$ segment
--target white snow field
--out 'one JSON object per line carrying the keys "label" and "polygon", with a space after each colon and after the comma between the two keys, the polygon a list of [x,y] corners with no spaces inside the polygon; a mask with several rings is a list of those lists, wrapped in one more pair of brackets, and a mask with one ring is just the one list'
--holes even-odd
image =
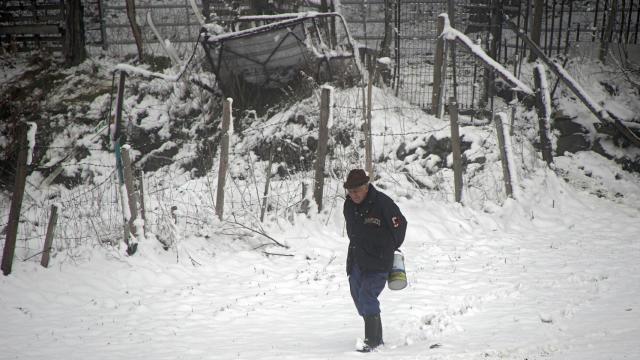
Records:
{"label": "white snow field", "polygon": [[[410,222],[404,248],[409,286],[400,292],[386,289],[381,297],[385,346],[380,352],[363,355],[354,351],[357,339],[363,337],[363,324],[351,303],[344,268],[347,241],[339,203],[325,221],[301,216],[294,224],[270,234],[292,246],[275,252],[292,256],[269,256],[228,244],[229,239],[182,239],[177,250],[164,251],[155,240],[141,243],[137,254],[128,258],[122,249],[95,249],[90,262],[55,264],[46,270],[34,262],[16,262],[12,275],[0,277],[0,359],[363,359],[543,359],[640,359],[640,242],[640,212],[636,205],[639,192],[638,177],[628,173],[621,182],[629,193],[616,199],[600,198],[558,179],[552,171],[543,171],[524,183],[524,198],[490,210],[476,210],[456,204],[422,199],[397,191],[390,191]],[[608,161],[586,152],[580,156],[558,158],[568,169],[576,160],[606,171]],[[601,185],[613,187],[603,170]]]}
{"label": "white snow field", "polygon": [[[177,240],[167,252],[153,236],[140,239],[137,253],[127,257],[124,246],[97,245],[98,239],[58,253],[46,270],[35,259],[16,256],[10,276],[0,276],[0,360],[231,359],[263,360],[378,359],[410,360],[425,359],[552,359],[561,360],[640,359],[640,176],[591,151],[556,157],[553,171],[547,168],[530,145],[537,135],[531,111],[518,109],[516,122],[517,200],[505,199],[501,186],[502,174],[491,124],[461,127],[461,133],[472,148],[464,152],[470,161],[465,174],[465,205],[451,202],[451,169],[434,166],[441,160],[437,154],[421,158],[430,135],[438,139],[449,136],[449,121],[435,119],[376,88],[374,92],[373,145],[379,177],[374,184],[396,201],[409,221],[404,249],[409,286],[402,291],[385,290],[380,298],[385,346],[377,352],[361,355],[354,347],[364,334],[363,323],[351,301],[345,269],[347,243],[342,214],[341,179],[326,178],[327,189],[338,189],[321,214],[295,214],[293,220],[269,217],[263,226],[268,234],[289,248],[259,247],[238,235],[206,228],[198,237],[177,226]],[[156,131],[168,147],[177,145],[169,136],[171,107],[181,107],[180,84],[168,84],[156,79],[143,85],[154,89],[168,87],[166,98],[129,94],[124,105],[128,114],[146,113],[138,126]],[[277,140],[309,132],[302,125],[285,122],[293,114],[317,118],[317,101],[313,97],[270,118],[231,142],[239,154],[271,136]],[[332,112],[334,129],[360,129],[362,116],[357,112],[359,88],[336,90],[336,107]],[[70,123],[56,138],[46,158],[51,166],[63,157],[54,150],[72,143],[73,135],[86,136],[88,126]],[[83,162],[103,165],[92,173],[97,183],[112,175],[114,158],[110,151],[92,151]],[[612,98],[600,93],[593,95],[608,108],[638,109],[637,95],[625,96]],[[582,122],[593,124],[595,118],[566,94],[559,103]],[[109,97],[106,93],[92,102],[86,117],[96,122]],[[0,71],[0,84],[12,82],[27,65],[17,64],[18,69]],[[229,171],[234,176],[256,157],[238,158]],[[405,178],[405,173],[418,174],[426,190],[418,189]],[[100,139],[82,137],[79,144],[101,149]],[[175,158],[193,156],[196,145],[181,147]],[[401,160],[395,155],[401,143],[415,152]],[[31,190],[43,176],[34,171],[27,188]],[[587,87],[593,68],[578,79]],[[167,182],[189,179],[188,171]],[[70,95],[80,91],[67,80]],[[83,164],[70,160],[70,172]],[[110,68],[96,62],[105,74]],[[622,152],[609,141],[604,144]],[[9,204],[5,193],[1,204]],[[263,169],[264,160],[254,166]]]}

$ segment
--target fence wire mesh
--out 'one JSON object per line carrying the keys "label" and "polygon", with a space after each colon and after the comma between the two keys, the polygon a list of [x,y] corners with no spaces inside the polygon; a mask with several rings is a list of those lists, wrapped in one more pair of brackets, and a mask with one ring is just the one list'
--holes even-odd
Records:
{"label": "fence wire mesh", "polygon": [[[225,216],[222,222],[215,219],[215,200],[218,157],[212,160],[215,166],[202,177],[194,178],[178,165],[194,159],[197,155],[182,156],[173,166],[142,174],[146,230],[168,245],[190,234],[214,237],[218,234],[243,234],[262,227],[261,212],[265,207],[265,222],[292,221],[302,212],[316,211],[312,200],[314,151],[308,147],[317,137],[317,126],[306,127],[291,123],[291,113],[286,111],[265,123],[263,118],[233,141],[228,184],[225,194]],[[119,182],[114,168],[116,159],[110,155],[97,160],[76,162],[68,166],[72,173],[77,170],[86,174],[102,172],[103,176],[86,176],[86,185],[79,185],[69,192],[60,184],[40,190],[37,183],[29,183],[23,203],[16,256],[20,259],[39,259],[46,233],[51,205],[58,205],[58,221],[53,243],[53,253],[79,256],[76,249],[121,243],[124,236],[124,224]],[[387,99],[389,94],[374,88],[373,127],[372,133],[375,159],[375,170],[385,181],[384,187],[400,190],[407,186],[414,187],[422,196],[446,200],[453,196],[446,174],[429,174],[423,167],[411,165],[412,158],[399,159],[394,152],[398,144],[411,142],[446,131],[446,124],[414,129],[415,124],[423,122],[424,113],[405,102]],[[362,118],[366,115],[362,105],[365,95],[361,87],[341,91],[336,97],[331,131],[330,152],[324,182],[324,205],[331,210],[345,198],[342,182],[350,167],[364,167]],[[264,141],[273,142],[272,178],[266,194],[264,190],[267,176],[268,157],[255,152]],[[306,100],[296,111],[304,112],[311,124],[317,124],[319,95]],[[272,140],[293,130],[296,137]],[[0,214],[5,222],[10,209],[7,205]],[[291,165],[291,159],[298,159],[298,165]],[[92,151],[111,151],[107,149],[92,149]],[[130,104],[132,108],[140,105]]]}
{"label": "fence wire mesh", "polygon": [[[225,199],[225,215],[222,222],[215,215],[215,198],[217,179],[217,165],[198,179],[178,166],[168,166],[154,172],[140,173],[138,180],[142,181],[146,233],[169,248],[190,236],[198,236],[214,241],[224,236],[250,241],[253,247],[265,246],[265,229],[274,224],[293,223],[304,213],[317,212],[312,198],[314,153],[305,148],[306,140],[317,138],[317,128],[308,128],[291,123],[292,111],[286,111],[266,121],[262,119],[233,141]],[[40,191],[34,184],[28,184],[23,206],[16,254],[18,259],[36,261],[42,251],[51,205],[59,206],[59,217],[53,243],[53,258],[81,258],[88,247],[106,247],[121,243],[124,236],[124,224],[119,181],[114,169],[97,182],[76,187],[72,193],[56,186]],[[373,94],[374,104],[372,111],[373,126],[374,176],[378,186],[399,196],[449,201],[454,198],[452,169],[445,166],[434,171],[430,164],[435,159],[423,149],[430,140],[448,137],[448,122],[425,121],[425,114],[414,106],[390,96],[393,90],[376,89]],[[362,88],[343,89],[336,95],[330,132],[330,151],[324,179],[323,202],[327,210],[319,215],[322,222],[328,222],[344,199],[343,179],[350,168],[364,167],[364,151],[365,133],[362,126],[366,111],[362,105],[366,95]],[[472,128],[481,130],[475,142],[486,147],[486,161],[467,164],[464,179],[465,198],[471,202],[489,202],[505,198],[495,141],[495,134],[491,124],[478,123]],[[529,171],[537,166],[535,151],[527,142],[517,140],[514,152],[523,164],[518,172]],[[298,105],[298,110],[317,124],[319,113],[319,92]],[[279,136],[296,130],[295,139],[281,139],[273,143],[270,157],[256,151],[264,140],[272,141]],[[80,166],[90,172],[92,167],[114,166],[115,160],[102,164],[84,163]],[[532,125],[525,122],[512,124],[521,133],[526,133]],[[273,160],[270,183],[266,188],[269,157]],[[301,161],[297,168],[290,166],[288,158],[296,158]],[[513,105],[497,106],[497,111],[510,112]],[[0,214],[7,220],[8,206]],[[405,155],[400,155],[400,147],[408,150]],[[218,164],[217,156],[212,163]],[[307,139],[299,143],[296,139]]]}

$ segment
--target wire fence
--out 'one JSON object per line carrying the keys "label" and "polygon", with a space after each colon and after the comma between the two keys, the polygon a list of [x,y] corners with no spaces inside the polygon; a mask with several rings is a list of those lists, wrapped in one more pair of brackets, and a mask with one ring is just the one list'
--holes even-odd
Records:
{"label": "wire fence", "polygon": [[[237,120],[242,135],[234,140],[228,185],[225,191],[225,218],[220,222],[215,216],[216,168],[210,165],[201,176],[196,177],[180,166],[195,161],[219,162],[214,152],[210,152],[211,159],[202,159],[202,154],[187,150],[171,158],[174,164],[142,175],[146,231],[168,246],[189,236],[209,237],[214,242],[218,235],[249,239],[255,244],[263,231],[262,210],[266,212],[265,223],[294,222],[298,215],[316,211],[312,198],[313,178],[320,98],[316,88],[316,95],[301,101],[279,115]],[[42,250],[51,205],[58,204],[60,216],[54,240],[54,253],[78,257],[78,250],[93,246],[111,246],[122,242],[125,233],[119,183],[115,171],[115,157],[109,156],[71,162],[69,172],[81,183],[71,192],[57,186],[40,191],[38,184],[28,184],[20,224],[17,258],[34,259]],[[447,145],[448,123],[427,121],[421,108],[391,96],[396,89],[375,89],[373,96],[372,129],[375,180],[382,188],[400,195],[450,201],[454,198],[453,174],[447,159],[451,151]],[[343,179],[351,168],[364,166],[365,133],[362,126],[365,116],[365,88],[341,89],[335,97],[330,135],[330,152],[324,179],[324,205],[331,211],[344,200]],[[201,89],[185,80],[153,91],[147,89],[146,80],[136,80],[129,87],[157,97],[140,105],[137,101],[125,102],[124,114],[132,126],[140,117],[141,112],[171,119],[169,126],[185,126],[184,134],[217,116],[207,112],[207,99],[199,99],[198,105],[185,106],[186,93],[193,99]],[[499,172],[494,132],[490,125],[478,123],[482,139],[466,139],[484,145],[485,159],[469,159],[464,178],[466,197],[471,202],[503,201],[505,196]],[[516,151],[522,159],[524,169],[535,167],[535,151],[524,141],[519,141],[520,149]],[[176,114],[190,106],[199,106],[200,112],[186,116],[189,122],[177,122]],[[69,152],[75,148],[63,146],[42,147],[41,151]],[[271,156],[273,161],[273,173],[266,195],[267,164]],[[97,140],[94,148],[86,147],[87,152],[112,152]],[[9,206],[0,211],[1,219],[7,219]],[[443,148],[434,150],[432,142],[442,143]],[[323,212],[324,222],[332,215]],[[513,124],[527,130],[527,124]],[[36,145],[45,140],[36,138]]]}
{"label": "wire fence", "polygon": [[[640,21],[640,1],[630,0],[607,0],[585,1],[557,0],[544,0],[542,10],[542,15],[540,48],[550,57],[559,56],[563,57],[581,55],[581,51],[598,50],[603,42],[625,46],[633,46],[638,44]],[[500,26],[502,37],[498,58],[503,64],[512,63],[526,51],[523,45],[515,35]],[[518,10],[510,15],[520,28],[530,32],[533,26],[534,0],[516,0],[511,8]],[[491,29],[488,23],[484,28]],[[612,19],[610,27],[608,23]]]}
{"label": "wire fence", "polygon": [[[433,54],[437,35],[435,27],[437,14],[448,12],[448,0],[397,0],[389,2],[381,0],[341,0],[336,10],[344,15],[354,38],[366,48],[379,49],[385,30],[385,6],[391,3],[390,16],[392,26],[391,57],[395,60],[393,88],[398,96],[424,109],[430,109],[433,79]],[[638,44],[640,21],[640,0],[543,0],[541,47],[548,56],[565,56],[578,49],[587,50],[600,47],[591,45],[605,41],[625,47]],[[455,26],[468,34],[472,33],[485,45],[495,27],[499,27],[501,42],[497,48],[496,58],[504,64],[515,66],[525,53],[522,43],[499,23],[490,22],[500,14],[506,14],[525,30],[530,31],[533,24],[534,0],[466,0],[455,2]],[[151,15],[163,36],[174,44],[179,52],[187,54],[198,37],[200,27],[187,0],[141,1],[137,3],[137,19],[142,31],[144,44],[157,54],[163,54],[147,22],[147,12]],[[124,0],[108,1],[85,1],[85,23],[87,43],[95,47],[102,47],[118,55],[125,55],[136,51],[126,13]],[[460,56],[457,63],[458,83],[458,100],[462,111],[479,108],[482,104],[477,94],[484,91],[485,83],[474,59]],[[0,21],[0,25],[27,25],[23,12],[27,11],[20,0],[12,0],[0,7],[8,15]],[[49,12],[60,12],[60,4],[40,1],[34,2],[45,11],[31,16],[42,20],[52,16]],[[197,6],[202,9],[202,1],[196,1]],[[11,19],[24,19],[22,23]],[[30,40],[44,39],[37,36]]]}
{"label": "wire fence", "polygon": [[[431,108],[434,56],[437,33],[435,26],[437,15],[449,12],[447,0],[414,0],[389,2],[360,0],[344,0],[340,2],[342,11],[349,23],[354,38],[367,48],[379,50],[384,37],[385,19],[385,6],[391,2],[397,7],[392,13],[393,30],[392,57],[396,65],[396,81],[392,84],[398,96],[426,110]],[[607,0],[585,1],[563,0],[544,0],[542,6],[542,33],[540,46],[548,56],[585,55],[576,50],[597,49],[603,41],[626,46],[638,44],[640,20],[640,1],[630,0]],[[520,40],[497,20],[502,15],[506,15],[529,33],[533,28],[534,0],[465,0],[454,2],[454,26],[475,40],[489,52],[491,41],[496,31],[500,39],[495,56],[506,67],[514,66],[514,73],[519,61],[528,53]],[[478,71],[478,64],[474,59],[463,54],[457,60],[458,99],[462,112],[483,107],[482,98],[477,94],[485,92],[484,71]],[[608,20],[613,17],[611,32],[607,30]],[[453,92],[450,86],[448,92]]]}
{"label": "wire fence", "polygon": [[[319,115],[319,95],[302,101],[291,110],[272,117],[258,120],[233,141],[228,182],[225,191],[225,216],[222,222],[215,216],[215,196],[217,180],[217,166],[212,167],[203,176],[195,178],[179,165],[198,158],[197,154],[184,154],[171,166],[138,175],[142,184],[146,231],[150,239],[156,239],[169,248],[189,236],[205,237],[215,241],[223,236],[244,240],[256,247],[269,243],[264,228],[275,223],[295,223],[297,217],[317,212],[312,196],[317,126]],[[53,259],[74,259],[88,256],[84,251],[93,247],[109,247],[123,242],[125,225],[120,195],[121,187],[115,171],[115,156],[101,156],[101,160],[79,161],[69,165],[71,173],[78,172],[102,174],[84,177],[85,181],[70,191],[59,185],[40,189],[37,183],[28,183],[22,207],[16,259],[36,261],[42,252],[51,205],[59,206],[59,217],[53,243]],[[375,90],[372,112],[373,125],[374,177],[377,185],[396,195],[447,201],[453,200],[453,174],[446,160],[451,149],[444,146],[437,158],[430,152],[428,143],[441,140],[446,145],[449,129],[447,123],[427,122],[419,108],[389,96],[392,90]],[[333,211],[344,201],[343,179],[351,168],[364,166],[363,145],[366,137],[361,124],[366,113],[362,105],[365,95],[361,88],[351,88],[336,94],[333,112],[333,125],[330,130],[330,151],[324,179],[324,212],[318,215],[323,222],[329,221]],[[489,124],[481,131],[485,139],[474,141],[487,144],[488,159],[482,162],[471,159],[466,166],[465,186],[470,202],[504,201],[504,189],[498,174],[497,152],[491,149],[493,132]],[[5,228],[9,210],[7,205],[0,213]],[[96,148],[91,151],[111,152],[108,148]],[[265,192],[268,173],[272,173],[270,183]],[[270,153],[260,148],[269,145]],[[210,162],[218,164],[217,155]],[[272,171],[267,169],[271,157]],[[400,155],[399,148],[407,149]]]}
{"label": "wire fence", "polygon": [[[144,45],[152,47],[151,53],[162,54],[158,42],[147,20],[148,13],[164,39],[171,41],[175,46],[177,51],[183,54],[187,53],[192,47],[197,38],[201,27],[188,1],[138,1],[136,3],[136,20],[140,27]],[[100,37],[95,29],[92,33],[94,39],[101,39],[92,43],[121,54],[128,54],[135,42],[132,36],[129,20],[126,15],[126,5],[124,0],[108,1],[101,0],[101,18]],[[201,2],[197,1],[198,7],[201,8]]]}

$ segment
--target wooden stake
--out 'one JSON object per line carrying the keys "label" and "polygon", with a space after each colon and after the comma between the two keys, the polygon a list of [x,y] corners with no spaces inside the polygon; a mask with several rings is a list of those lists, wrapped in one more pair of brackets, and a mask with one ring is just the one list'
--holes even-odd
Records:
{"label": "wooden stake", "polygon": [[331,93],[331,88],[323,86],[321,95],[320,114],[319,129],[317,155],[316,159],[315,168],[314,196],[319,212],[322,210],[323,193],[324,183],[324,175],[325,165],[328,143],[328,122],[330,113]]}
{"label": "wooden stake", "polygon": [[137,188],[137,192],[139,200],[140,206],[140,216],[144,222],[143,226],[143,230],[145,234],[147,233],[146,214],[145,202],[144,197],[144,173],[142,169],[136,169]]}
{"label": "wooden stake", "polygon": [[268,202],[267,199],[269,193],[269,189],[272,172],[272,166],[274,154],[274,143],[272,143],[270,149],[269,160],[268,165],[266,171],[266,178],[264,190],[263,195],[263,199],[260,217],[260,221],[263,222]]}
{"label": "wooden stake", "polygon": [[27,147],[27,125],[22,122],[18,124],[17,133],[18,144],[19,148],[16,166],[15,181],[13,191],[8,223],[6,229],[6,238],[4,246],[1,268],[5,276],[11,273],[19,222],[22,202],[25,188],[27,172],[27,158],[28,154]]}
{"label": "wooden stake", "polygon": [[123,204],[123,218],[124,222],[123,227],[123,233],[125,244],[129,245],[130,231],[125,214],[124,201],[124,195],[122,191],[122,186],[124,183],[124,178],[120,143],[121,143],[123,105],[124,101],[124,94],[126,79],[126,72],[120,70],[120,74],[116,102],[116,108],[114,130],[113,136],[114,148],[114,152],[116,160],[116,172],[118,177],[119,185],[118,189],[121,197],[121,204]]}
{"label": "wooden stake", "polygon": [[434,57],[433,76],[432,98],[431,105],[432,103],[431,112],[432,114],[438,116],[439,113],[442,87],[441,80],[442,82],[442,77],[441,73],[443,69],[443,63],[445,59],[445,41],[442,35],[445,24],[445,16],[438,16],[437,21],[437,31],[438,37],[436,43],[436,49]]}
{"label": "wooden stake", "polygon": [[509,163],[508,158],[509,150],[507,150],[505,142],[505,134],[503,126],[503,118],[507,117],[502,113],[498,113],[494,118],[497,135],[501,161],[503,170],[503,175],[505,184],[505,188],[507,196],[513,197],[513,190],[511,176],[511,171],[509,167]]}
{"label": "wooden stake", "polygon": [[230,134],[230,128],[232,109],[232,105],[233,99],[228,98],[224,100],[223,105],[222,138],[220,145],[220,159],[218,175],[218,185],[216,197],[216,214],[221,221],[223,219],[224,205],[224,195],[229,158]]}
{"label": "wooden stake", "polygon": [[449,102],[449,112],[451,132],[451,138],[453,162],[454,178],[455,202],[462,203],[462,192],[463,182],[462,171],[461,142],[459,133],[458,116],[458,103],[454,97],[450,97]]}
{"label": "wooden stake", "polygon": [[[125,194],[126,190],[124,184],[124,177],[122,174],[122,178],[119,183],[118,190],[120,198],[120,202],[122,206],[123,222],[123,231],[124,241],[127,246],[131,245],[130,244],[130,239],[131,235],[129,223],[129,218],[126,214],[127,210],[125,206]],[[116,164],[118,173],[123,173],[122,167],[122,163],[121,150],[119,144],[116,144],[115,153],[116,151]]]}
{"label": "wooden stake", "polygon": [[118,84],[116,102],[116,108],[114,129],[113,140],[118,141],[121,135],[122,129],[122,115],[123,111],[124,95],[126,80],[127,73],[123,71],[120,71],[119,83]]}
{"label": "wooden stake", "polygon": [[543,83],[547,84],[546,78],[543,65],[539,65],[534,68],[534,81],[536,90],[537,100],[536,104],[538,117],[541,148],[543,159],[550,165],[553,161],[552,148],[550,136],[550,128],[549,119],[550,115],[548,111],[547,105],[550,101],[550,96],[548,86],[542,86]]}
{"label": "wooden stake", "polygon": [[41,261],[41,266],[47,268],[49,263],[50,257],[50,252],[57,223],[58,213],[57,215],[58,207],[55,205],[51,205],[51,211],[48,225],[47,229]]}
{"label": "wooden stake", "polygon": [[125,0],[126,6],[126,11],[134,38],[137,49],[140,62],[143,62],[144,58],[142,33],[139,25],[137,22],[136,11],[135,0]]}
{"label": "wooden stake", "polygon": [[365,123],[365,162],[366,170],[371,180],[373,180],[373,172],[372,149],[371,127],[372,119],[372,90],[373,78],[374,76],[370,73],[368,84],[367,101],[367,115]]}
{"label": "wooden stake", "polygon": [[440,84],[439,97],[437,105],[438,105],[437,110],[437,117],[441,119],[444,117],[445,102],[446,96],[446,81],[448,65],[448,59],[447,54],[449,45],[449,41],[445,41],[443,47],[443,52],[444,54],[442,62],[442,68],[440,74]]}
{"label": "wooden stake", "polygon": [[126,190],[130,216],[129,215],[128,224],[130,233],[137,237],[144,234],[139,234],[135,225],[135,221],[138,217],[138,210],[136,193],[134,187],[132,165],[130,153],[130,145],[125,145],[121,147],[122,155],[124,179],[124,183]]}
{"label": "wooden stake", "polygon": [[[543,12],[545,0],[534,0],[534,11],[532,28],[531,33],[531,39],[538,47],[540,46],[542,23]],[[535,52],[531,52],[529,56],[529,62],[534,62],[537,58],[537,54]]]}
{"label": "wooden stake", "polygon": [[309,205],[310,201],[307,197],[309,186],[310,185],[306,182],[302,182],[302,190],[301,188],[302,194],[300,206],[300,211],[305,214],[309,214],[308,213],[310,207]]}

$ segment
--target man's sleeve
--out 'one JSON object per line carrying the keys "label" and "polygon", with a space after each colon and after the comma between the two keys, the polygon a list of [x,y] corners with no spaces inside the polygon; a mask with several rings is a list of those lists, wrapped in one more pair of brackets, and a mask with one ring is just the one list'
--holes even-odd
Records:
{"label": "man's sleeve", "polygon": [[351,232],[350,226],[350,222],[348,218],[348,207],[347,202],[346,200],[343,206],[343,213],[346,225],[347,235],[349,239],[349,243],[348,248],[346,266],[346,272],[349,277],[352,268],[354,259],[353,258],[353,254],[350,234]]}
{"label": "man's sleeve", "polygon": [[405,236],[407,227],[407,223],[406,219],[402,213],[397,205],[390,198],[388,204],[384,208],[384,214],[386,222],[389,227],[394,240],[395,246],[397,250],[400,247],[404,241]]}
{"label": "man's sleeve", "polygon": [[345,201],[343,207],[343,214],[346,226],[347,234],[347,235],[350,240],[350,224],[348,210],[348,206],[347,201]]}

